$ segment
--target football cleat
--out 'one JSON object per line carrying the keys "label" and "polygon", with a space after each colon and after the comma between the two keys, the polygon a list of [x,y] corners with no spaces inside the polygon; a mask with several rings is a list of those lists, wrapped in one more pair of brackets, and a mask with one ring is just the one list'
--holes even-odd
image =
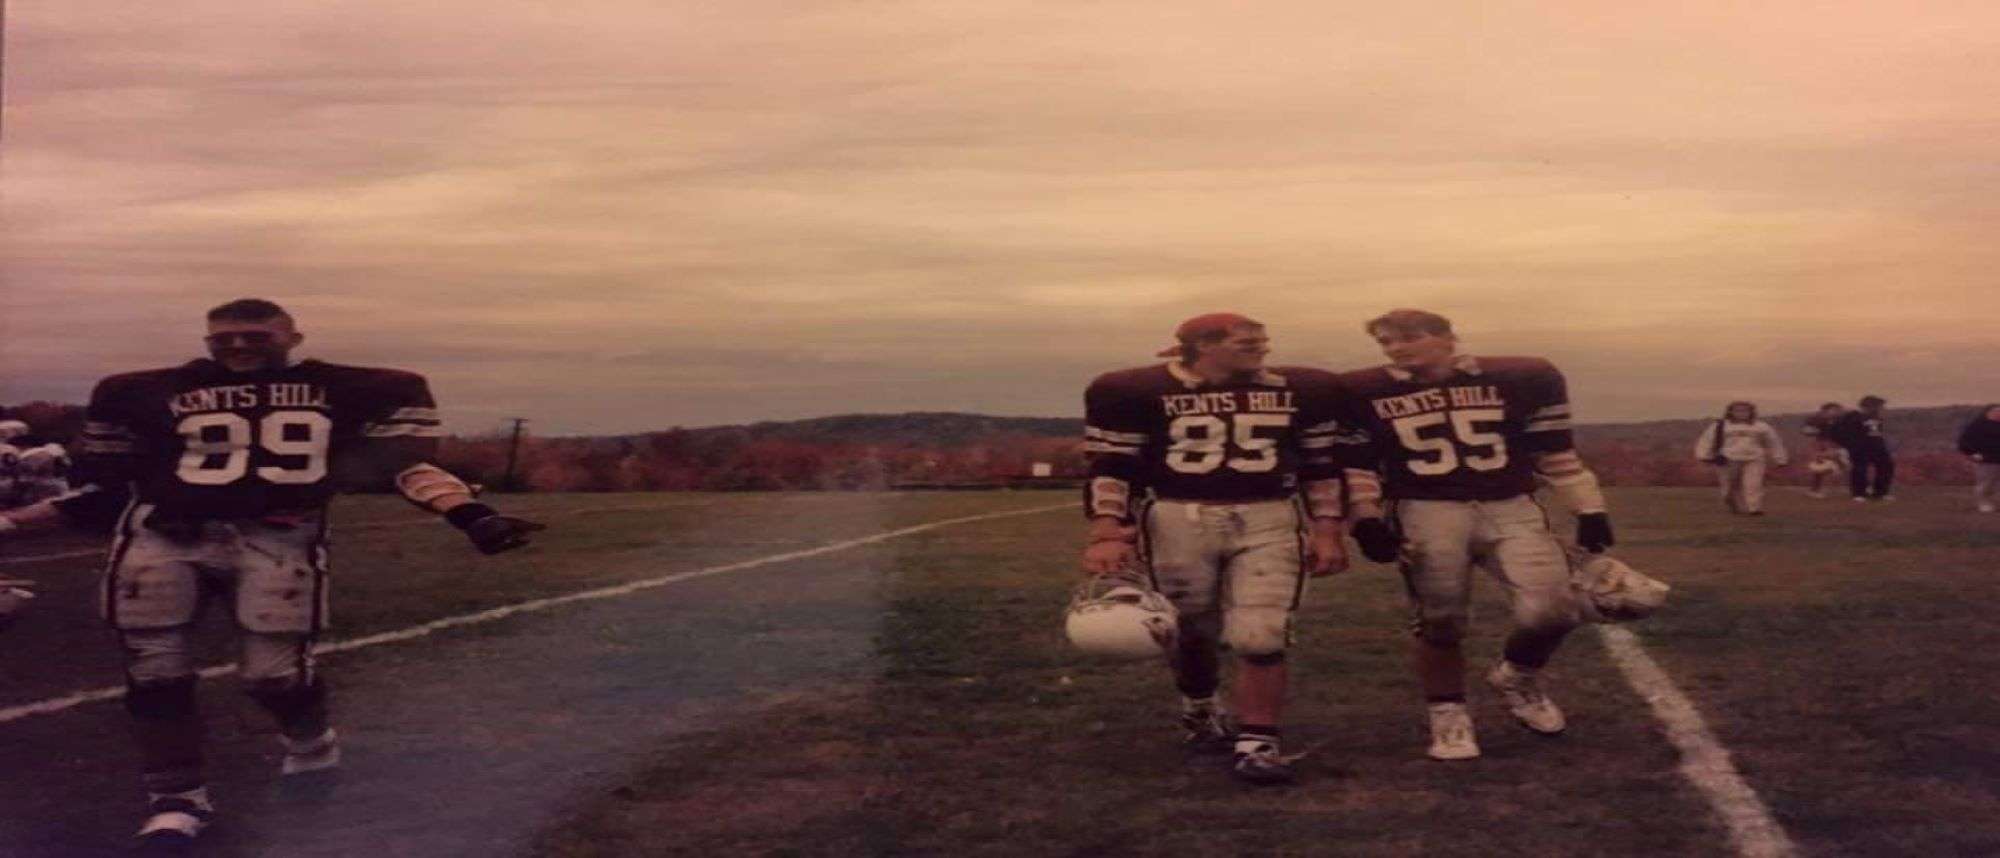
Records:
{"label": "football cleat", "polygon": [[1216,707],[1203,707],[1185,710],[1180,717],[1180,725],[1184,731],[1183,744],[1188,751],[1201,754],[1219,754],[1231,750],[1235,734],[1228,724],[1226,715]]}
{"label": "football cleat", "polygon": [[1234,755],[1231,771],[1236,778],[1251,784],[1266,785],[1288,783],[1296,779],[1292,761],[1281,754],[1275,737],[1245,734],[1237,737],[1234,744]]}
{"label": "football cleat", "polygon": [[339,766],[341,758],[337,732],[330,726],[321,736],[307,740],[295,740],[285,736],[280,737],[285,749],[285,753],[281,765],[281,774],[288,776],[333,769]]}
{"label": "football cleat", "polygon": [[1529,730],[1544,735],[1557,735],[1566,728],[1566,721],[1562,712],[1543,691],[1537,674],[1518,670],[1509,662],[1502,660],[1489,671],[1486,677],[1488,683],[1501,694],[1515,718]]}
{"label": "football cleat", "polygon": [[194,840],[209,824],[216,812],[204,786],[183,792],[151,794],[149,798],[150,814],[136,836],[136,847],[139,854],[160,856],[192,854]]}
{"label": "football cleat", "polygon": [[1464,703],[1455,702],[1440,702],[1429,704],[1428,713],[1432,740],[1427,752],[1430,758],[1438,760],[1461,760],[1477,758],[1481,753],[1474,737],[1473,723]]}

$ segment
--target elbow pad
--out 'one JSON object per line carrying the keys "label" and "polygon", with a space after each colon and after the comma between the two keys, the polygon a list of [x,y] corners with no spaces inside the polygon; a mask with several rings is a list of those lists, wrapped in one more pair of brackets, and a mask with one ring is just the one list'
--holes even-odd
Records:
{"label": "elbow pad", "polygon": [[472,496],[472,489],[456,476],[431,463],[426,462],[417,464],[398,473],[395,478],[396,487],[403,497],[419,507],[435,511],[434,500],[453,495]]}

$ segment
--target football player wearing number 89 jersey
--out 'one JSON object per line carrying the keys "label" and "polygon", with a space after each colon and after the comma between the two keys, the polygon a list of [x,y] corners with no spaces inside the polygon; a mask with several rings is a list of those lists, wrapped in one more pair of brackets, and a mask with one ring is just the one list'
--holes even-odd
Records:
{"label": "football player wearing number 89 jersey", "polygon": [[210,310],[206,341],[211,357],[177,367],[114,375],[98,383],[88,406],[78,465],[80,491],[0,517],[0,533],[57,521],[117,518],[101,606],[126,652],[127,707],[141,756],[150,814],[139,835],[147,849],[183,849],[214,813],[205,788],[191,631],[210,593],[228,594],[239,631],[240,670],[247,692],[278,721],[285,752],[284,775],[328,769],[338,764],[338,746],[312,652],[315,636],[327,626],[327,503],[338,488],[354,483],[394,483],[407,499],[446,518],[488,554],[517,547],[540,525],[500,514],[473,499],[466,484],[430,462],[442,432],[425,379],[409,372],[292,360],[289,353],[304,339],[285,310],[267,300],[243,299]]}
{"label": "football player wearing number 89 jersey", "polygon": [[[1238,314],[1219,313],[1195,317],[1179,326],[1166,363],[1100,375],[1086,390],[1086,452],[1091,466],[1085,507],[1090,523],[1084,570],[1097,575],[1144,563],[1153,583],[1176,607],[1180,627],[1168,659],[1183,700],[1181,722],[1191,749],[1234,752],[1233,773],[1252,783],[1284,782],[1293,776],[1288,760],[1278,752],[1278,723],[1288,679],[1285,654],[1306,577],[1328,575],[1345,569],[1340,472],[1334,460],[1332,375],[1319,370],[1264,367],[1269,342],[1262,325]],[[1234,691],[1235,731],[1228,728],[1216,699],[1222,646],[1236,655]]]}
{"label": "football player wearing number 89 jersey", "polygon": [[[1515,624],[1501,659],[1486,676],[1524,726],[1549,736],[1565,729],[1564,715],[1542,689],[1538,673],[1580,619],[1571,587],[1568,557],[1531,494],[1541,482],[1578,515],[1578,544],[1596,553],[1613,544],[1602,492],[1574,449],[1565,380],[1549,361],[1528,357],[1478,357],[1459,354],[1449,320],[1432,312],[1403,309],[1370,320],[1365,327],[1392,363],[1340,375],[1339,382],[1349,394],[1345,422],[1361,430],[1338,439],[1354,512],[1356,537],[1371,560],[1400,562],[1412,603],[1415,666],[1429,705],[1434,759],[1467,759],[1480,754],[1465,705],[1463,639],[1474,565],[1483,568],[1504,587]],[[1385,495],[1389,506],[1385,521],[1379,502]]]}

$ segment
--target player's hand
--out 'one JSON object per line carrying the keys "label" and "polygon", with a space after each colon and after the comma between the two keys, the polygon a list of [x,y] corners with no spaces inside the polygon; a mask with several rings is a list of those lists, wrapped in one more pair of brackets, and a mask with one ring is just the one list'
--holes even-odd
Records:
{"label": "player's hand", "polygon": [[1383,517],[1371,517],[1357,520],[1353,527],[1353,535],[1364,556],[1377,563],[1390,563],[1398,560],[1401,552],[1401,538]]}
{"label": "player's hand", "polygon": [[1338,519],[1314,519],[1310,526],[1306,560],[1309,577],[1326,577],[1345,571],[1349,568],[1349,561],[1344,542],[1342,522]]}
{"label": "player's hand", "polygon": [[1083,551],[1081,565],[1084,572],[1090,575],[1110,574],[1137,566],[1138,556],[1136,547],[1133,543],[1120,540],[1105,540],[1090,543]]}
{"label": "player's hand", "polygon": [[1589,553],[1602,553],[1616,543],[1607,512],[1581,513],[1577,517],[1577,544]]}

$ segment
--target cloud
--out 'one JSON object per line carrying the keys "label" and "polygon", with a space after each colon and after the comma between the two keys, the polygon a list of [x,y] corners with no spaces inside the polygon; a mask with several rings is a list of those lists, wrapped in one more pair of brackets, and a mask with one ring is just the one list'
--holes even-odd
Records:
{"label": "cloud", "polygon": [[426,370],[454,410],[528,415],[549,431],[592,431],[907,407],[1073,414],[1077,388],[1095,372],[1144,360],[1182,316],[1227,306],[1270,320],[1282,359],[1345,365],[1376,359],[1357,324],[1389,306],[1430,306],[1457,318],[1472,348],[1555,355],[1573,370],[1584,415],[1669,416],[1749,382],[1813,405],[1813,386],[1870,382],[1938,401],[1992,397],[1956,367],[1995,311],[1991,140],[2000,132],[1995,11],[1968,3],[1889,8],[1696,3],[1638,13],[1590,4],[1266,4],[1253,16],[1230,4],[854,3],[803,11],[788,3],[670,4],[592,0],[548,8],[439,3],[176,4],[172,9],[83,0],[12,15],[1,307],[6,396],[78,397],[95,374],[185,358],[202,308],[247,293],[292,304],[327,356]]}

